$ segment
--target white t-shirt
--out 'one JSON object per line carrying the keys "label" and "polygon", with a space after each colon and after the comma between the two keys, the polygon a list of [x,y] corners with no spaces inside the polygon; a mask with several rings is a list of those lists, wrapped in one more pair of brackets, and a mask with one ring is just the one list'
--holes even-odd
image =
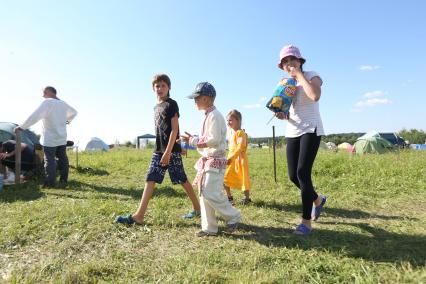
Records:
{"label": "white t-shirt", "polygon": [[[295,138],[307,133],[314,133],[316,129],[317,136],[325,135],[324,131],[321,117],[319,109],[319,103],[309,98],[306,94],[302,86],[297,83],[297,90],[295,95],[291,106],[289,110],[289,119],[287,124],[286,133],[285,137],[291,138]],[[316,72],[308,71],[304,73],[305,78],[309,81],[316,77],[320,78],[322,85],[322,80]]]}
{"label": "white t-shirt", "polygon": [[43,102],[25,122],[19,126],[23,129],[26,129],[41,120],[43,124],[41,140],[41,145],[48,147],[54,147],[66,145],[67,139],[66,123],[72,121],[77,114],[77,111],[63,101],[58,99],[49,98],[44,100]]}

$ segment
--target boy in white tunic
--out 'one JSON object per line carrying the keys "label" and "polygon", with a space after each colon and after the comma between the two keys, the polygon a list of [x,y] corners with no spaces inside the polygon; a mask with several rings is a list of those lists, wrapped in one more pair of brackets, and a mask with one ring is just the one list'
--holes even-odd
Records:
{"label": "boy in white tunic", "polygon": [[194,99],[198,109],[206,112],[202,124],[201,132],[199,137],[193,136],[186,132],[186,135],[181,137],[183,141],[197,148],[202,157],[196,162],[197,175],[193,183],[199,187],[200,195],[202,230],[197,233],[197,236],[202,237],[212,235],[216,235],[218,231],[218,226],[215,214],[216,210],[227,222],[227,232],[231,233],[235,231],[238,223],[241,218],[240,212],[231,205],[223,192],[224,175],[227,163],[226,156],[226,132],[227,132],[225,120],[221,113],[215,108],[214,103],[216,92],[213,86],[207,82],[203,82],[196,85],[194,92],[187,98]]}

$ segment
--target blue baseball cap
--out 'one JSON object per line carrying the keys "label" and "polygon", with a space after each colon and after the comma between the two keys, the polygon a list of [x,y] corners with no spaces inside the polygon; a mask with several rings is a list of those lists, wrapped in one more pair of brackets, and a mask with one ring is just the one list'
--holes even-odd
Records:
{"label": "blue baseball cap", "polygon": [[187,96],[187,98],[192,99],[202,95],[211,97],[215,98],[216,97],[216,93],[215,89],[212,84],[211,84],[207,82],[202,82],[197,84],[194,90],[190,96]]}

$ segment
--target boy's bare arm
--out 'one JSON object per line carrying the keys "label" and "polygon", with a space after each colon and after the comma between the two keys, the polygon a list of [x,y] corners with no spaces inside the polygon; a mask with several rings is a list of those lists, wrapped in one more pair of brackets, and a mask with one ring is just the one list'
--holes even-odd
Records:
{"label": "boy's bare arm", "polygon": [[171,123],[172,129],[169,139],[165,152],[163,155],[162,159],[160,160],[160,164],[164,166],[168,165],[170,160],[170,156],[174,145],[175,144],[177,139],[177,135],[179,128],[178,114],[176,113],[174,117],[171,119]]}

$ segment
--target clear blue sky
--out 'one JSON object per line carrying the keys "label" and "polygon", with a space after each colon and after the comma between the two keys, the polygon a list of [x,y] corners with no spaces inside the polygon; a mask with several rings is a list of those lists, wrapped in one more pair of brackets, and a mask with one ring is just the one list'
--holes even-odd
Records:
{"label": "clear blue sky", "polygon": [[192,1],[188,0],[180,1],[12,1],[0,0],[0,120],[21,123],[42,102],[41,91],[44,86],[51,85],[57,88],[59,97],[78,109],[79,114],[69,128],[69,138],[79,142],[96,135],[109,143],[134,139],[137,135],[154,132],[153,109],[156,99],[151,87],[151,77],[157,73],[167,73],[172,79],[171,97],[178,101],[181,111],[181,130],[197,132],[202,114],[194,107],[193,101],[185,98],[197,82],[210,81],[217,88],[217,107],[224,114],[235,107],[243,113],[243,126],[250,136],[271,136],[271,126],[276,125],[278,135],[283,135],[286,122],[275,120],[266,126],[271,114],[264,106],[265,99],[270,97],[278,81],[284,74],[276,65],[281,47],[291,43],[299,46],[306,60],[305,69],[317,71],[324,81],[320,107],[326,133],[381,131],[398,131],[404,128],[426,129],[426,94],[425,90],[426,44],[426,1],[365,1]]}

